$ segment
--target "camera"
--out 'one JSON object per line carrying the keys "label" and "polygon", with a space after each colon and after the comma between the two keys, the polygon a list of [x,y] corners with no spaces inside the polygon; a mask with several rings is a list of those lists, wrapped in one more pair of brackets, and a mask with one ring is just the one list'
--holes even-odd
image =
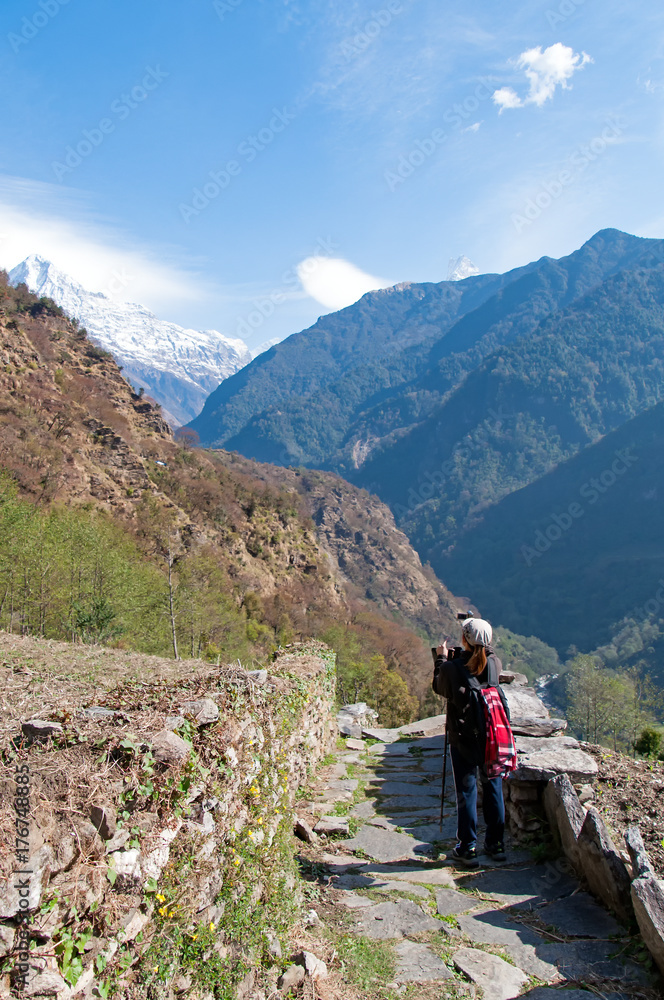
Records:
{"label": "camera", "polygon": [[457,612],[456,616],[457,620],[462,621],[468,618],[474,617],[472,610],[467,612]]}

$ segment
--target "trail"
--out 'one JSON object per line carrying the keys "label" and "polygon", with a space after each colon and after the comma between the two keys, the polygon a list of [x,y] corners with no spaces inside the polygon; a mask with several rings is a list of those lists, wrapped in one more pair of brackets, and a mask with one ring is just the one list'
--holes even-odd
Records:
{"label": "trail", "polygon": [[[386,988],[411,999],[481,994],[484,1000],[506,1000],[523,994],[533,1000],[578,1000],[652,997],[649,973],[634,957],[643,945],[587,892],[563,859],[538,863],[527,850],[507,843],[507,861],[501,864],[481,855],[479,870],[469,872],[442,860],[454,845],[456,821],[450,764],[443,830],[439,828],[442,735],[369,746],[354,739],[336,753],[334,765],[314,789],[313,813],[332,814],[339,803],[353,804],[347,814],[355,830],[353,837],[330,841],[320,860],[319,878],[326,902],[343,909],[352,934],[392,943],[396,972]],[[480,820],[478,847],[483,844],[483,828]]]}

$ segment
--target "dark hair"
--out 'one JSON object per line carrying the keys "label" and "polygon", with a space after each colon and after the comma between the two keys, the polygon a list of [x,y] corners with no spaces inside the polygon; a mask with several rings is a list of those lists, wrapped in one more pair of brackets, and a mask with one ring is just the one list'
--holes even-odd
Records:
{"label": "dark hair", "polygon": [[487,659],[485,647],[481,645],[476,645],[472,647],[472,654],[466,665],[467,670],[474,676],[478,676],[483,673],[487,666]]}

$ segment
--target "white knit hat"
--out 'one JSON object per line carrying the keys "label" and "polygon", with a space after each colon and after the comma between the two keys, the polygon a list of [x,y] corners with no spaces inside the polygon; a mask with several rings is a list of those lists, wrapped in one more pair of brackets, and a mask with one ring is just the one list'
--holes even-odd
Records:
{"label": "white knit hat", "polygon": [[464,620],[462,624],[462,631],[464,636],[471,645],[478,645],[486,647],[490,646],[492,641],[492,626],[485,620],[471,617]]}

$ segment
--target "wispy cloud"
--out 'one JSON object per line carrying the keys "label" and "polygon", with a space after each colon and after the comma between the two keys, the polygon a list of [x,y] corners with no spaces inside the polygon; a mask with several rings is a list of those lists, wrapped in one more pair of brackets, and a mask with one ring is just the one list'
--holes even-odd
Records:
{"label": "wispy cloud", "polygon": [[306,293],[327,308],[331,310],[337,310],[352,304],[369,291],[389,286],[394,283],[368,274],[342,258],[332,258],[317,256],[307,258],[298,265],[297,274]]}
{"label": "wispy cloud", "polygon": [[[54,185],[3,175],[0,179],[0,267],[11,268],[33,252],[44,256],[91,291],[107,291],[111,284],[117,291],[117,297],[144,303],[153,307],[159,304],[175,304],[193,301],[210,292],[198,278],[194,266],[190,270],[177,261],[178,253],[171,247],[148,247],[107,220],[98,219],[86,195]],[[126,280],[113,283],[113,279],[120,272]]]}
{"label": "wispy cloud", "polygon": [[501,113],[506,110],[525,107],[530,104],[540,107],[553,98],[556,88],[569,89],[573,75],[593,60],[586,52],[577,53],[570,47],[558,42],[544,49],[540,45],[525,51],[513,62],[516,68],[524,71],[529,84],[529,91],[523,98],[511,87],[507,86],[496,90],[492,96]]}

